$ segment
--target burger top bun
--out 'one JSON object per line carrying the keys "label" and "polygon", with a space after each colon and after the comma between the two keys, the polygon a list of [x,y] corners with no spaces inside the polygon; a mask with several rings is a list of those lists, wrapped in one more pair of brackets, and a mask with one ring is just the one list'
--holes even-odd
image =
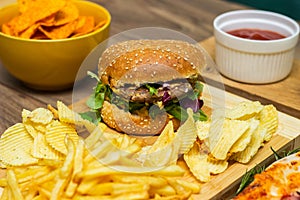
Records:
{"label": "burger top bun", "polygon": [[99,61],[98,69],[100,78],[103,83],[110,85],[111,88],[116,88],[121,87],[126,84],[133,84],[137,85],[145,83],[167,82],[176,79],[188,78],[195,75],[199,75],[201,70],[206,66],[206,60],[202,49],[195,45],[183,41],[173,40],[130,40],[124,42],[118,43],[107,48],[102,55]]}

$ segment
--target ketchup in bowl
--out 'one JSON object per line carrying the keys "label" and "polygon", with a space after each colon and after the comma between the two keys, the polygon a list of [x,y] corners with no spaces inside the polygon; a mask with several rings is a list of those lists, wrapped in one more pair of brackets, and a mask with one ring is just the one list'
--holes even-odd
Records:
{"label": "ketchup in bowl", "polygon": [[228,33],[235,36],[242,38],[256,40],[273,40],[282,39],[286,37],[287,36],[285,36],[273,31],[257,29],[250,29],[245,28],[241,29],[237,29],[226,32]]}

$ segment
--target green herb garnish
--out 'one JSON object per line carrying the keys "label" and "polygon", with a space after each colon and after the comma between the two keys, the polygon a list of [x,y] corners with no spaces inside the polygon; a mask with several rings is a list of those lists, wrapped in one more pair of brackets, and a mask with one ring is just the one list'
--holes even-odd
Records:
{"label": "green herb garnish", "polygon": [[158,94],[158,90],[154,87],[148,84],[144,85],[147,87],[151,96],[156,95]]}
{"label": "green herb garnish", "polygon": [[[175,104],[176,103],[171,103],[170,105],[166,105],[165,108],[166,112],[167,112],[173,116],[181,121],[185,121],[188,117],[188,115],[187,110],[186,110],[179,105],[179,103]],[[193,113],[193,117],[195,121],[206,121],[208,118],[206,114],[200,109],[197,112]]]}
{"label": "green herb garnish", "polygon": [[[264,165],[262,166],[257,165],[257,166],[250,170],[251,171],[246,171],[246,172],[243,176],[239,187],[237,191],[236,190],[236,195],[238,194],[254,180],[255,173],[256,174],[258,174],[264,171],[265,170],[265,166]],[[271,147],[271,149],[274,154],[275,160],[278,160],[295,153],[300,152],[300,147],[293,150],[287,152],[285,151],[282,152],[283,155],[281,155],[277,152]]]}
{"label": "green herb garnish", "polygon": [[94,78],[97,80],[97,84],[94,88],[94,90],[86,102],[87,105],[90,109],[91,110],[80,114],[82,117],[83,118],[88,120],[96,124],[101,121],[101,117],[100,110],[102,107],[105,99],[111,97],[112,92],[108,86],[103,84],[100,80],[97,75],[92,72],[88,71],[87,74],[92,77],[90,78]]}
{"label": "green herb garnish", "polygon": [[264,171],[265,170],[265,166],[262,166],[256,165],[254,168],[248,171],[246,171],[246,172],[243,176],[239,187],[237,191],[236,190],[236,195],[238,194],[254,180],[254,175],[257,174],[258,174]]}

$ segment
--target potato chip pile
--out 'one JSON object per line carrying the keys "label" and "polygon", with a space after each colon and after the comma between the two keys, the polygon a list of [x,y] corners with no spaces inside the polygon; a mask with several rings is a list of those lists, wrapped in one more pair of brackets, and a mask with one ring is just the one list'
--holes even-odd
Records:
{"label": "potato chip pile", "polygon": [[97,24],[95,24],[95,20],[93,16],[81,16],[77,7],[71,0],[18,0],[18,5],[20,14],[12,19],[8,22],[2,25],[2,32],[9,35],[29,39],[61,39],[80,36],[92,32],[106,24],[105,20],[101,21]]}
{"label": "potato chip pile", "polygon": [[[22,114],[22,123],[18,123],[5,130],[0,139],[0,164],[6,175],[0,179],[0,187],[3,188],[1,199],[31,199],[132,199],[187,199],[194,193],[199,193],[200,189],[199,184],[186,181],[182,178],[186,171],[175,163],[153,170],[149,168],[141,168],[140,163],[133,160],[139,151],[145,146],[142,141],[124,134],[109,131],[107,127],[101,123],[97,126],[86,120],[82,119],[80,115],[74,112],[62,102],[57,101],[57,109],[51,106],[47,108],[38,108],[31,111],[23,109]],[[179,146],[182,148],[169,148],[172,150],[187,152],[193,144],[196,138],[195,127],[190,134],[194,137],[186,143]],[[85,139],[76,133],[83,130],[90,133]],[[172,129],[167,128],[163,137],[173,135]],[[190,122],[184,125],[179,135],[188,130],[188,124],[192,122],[190,117]],[[162,141],[158,138],[158,142],[154,147],[154,152]],[[164,154],[159,157],[166,158]]]}
{"label": "potato chip pile", "polygon": [[276,132],[278,125],[278,114],[276,108],[272,105],[262,106],[259,101],[241,102],[233,108],[225,110],[214,110],[211,117],[211,120],[204,122],[196,122],[198,131],[198,138],[193,147],[188,153],[184,155],[184,160],[196,178],[202,182],[207,182],[211,179],[211,174],[218,174],[223,172],[227,169],[229,160],[231,160],[246,164],[250,161],[253,156],[258,152],[259,148],[263,146],[265,142],[269,141],[274,133]]}

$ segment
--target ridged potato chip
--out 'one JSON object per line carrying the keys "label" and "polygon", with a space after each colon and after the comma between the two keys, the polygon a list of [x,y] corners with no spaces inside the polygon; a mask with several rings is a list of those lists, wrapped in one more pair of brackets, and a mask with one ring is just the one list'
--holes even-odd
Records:
{"label": "ridged potato chip", "polygon": [[219,174],[225,171],[228,167],[228,161],[226,160],[217,160],[208,156],[207,160],[208,166],[208,167],[210,174]]}
{"label": "ridged potato chip", "polygon": [[27,165],[34,164],[38,162],[38,159],[34,158],[31,154],[31,148],[33,144],[33,139],[27,131],[22,123],[18,123],[8,128],[2,135],[0,139],[0,159],[4,164],[12,166],[22,166]]}
{"label": "ridged potato chip", "polygon": [[248,163],[251,159],[257,152],[262,145],[264,141],[265,136],[267,132],[266,128],[259,126],[254,132],[252,135],[250,143],[248,145],[244,151],[233,154],[231,158],[232,159],[241,163],[245,163],[244,164]]}
{"label": "ridged potato chip", "polygon": [[63,160],[65,156],[63,154],[56,150],[51,147],[46,140],[45,136],[43,133],[39,132],[37,132],[37,134],[35,138],[34,137],[34,142],[31,150],[32,156],[39,159],[48,159],[59,160]]}
{"label": "ridged potato chip", "polygon": [[143,163],[144,166],[152,167],[167,166],[165,165],[175,164],[178,158],[178,154],[179,150],[181,144],[179,140],[175,140],[176,135],[174,131],[173,122],[170,120],[156,140],[153,145],[149,145],[142,148],[140,152],[138,152],[138,156],[137,160],[142,163]]}
{"label": "ridged potato chip", "polygon": [[61,153],[65,155],[67,154],[67,148],[65,142],[65,140],[66,134],[76,145],[79,138],[75,129],[72,127],[59,121],[53,121],[52,123],[47,126],[47,129],[45,135],[46,140],[52,148],[53,148]]}
{"label": "ridged potato chip", "polygon": [[79,124],[81,122],[85,120],[77,113],[72,110],[62,102],[61,101],[57,101],[57,107],[59,119],[62,122],[75,124]]}
{"label": "ridged potato chip", "polygon": [[259,114],[259,119],[262,126],[264,126],[267,130],[267,132],[264,139],[265,141],[269,141],[273,135],[276,131],[278,127],[278,113],[276,108],[272,105],[266,105]]}
{"label": "ridged potato chip", "polygon": [[197,130],[193,116],[193,112],[192,109],[188,108],[187,110],[188,114],[188,118],[187,119],[179,128],[176,133],[176,135],[175,140],[179,140],[180,145],[179,154],[184,154],[188,152],[192,147],[197,138]]}
{"label": "ridged potato chip", "polygon": [[201,151],[200,147],[201,148],[197,142],[195,142],[194,145],[183,157],[187,165],[192,173],[195,177],[196,178],[202,182],[208,182],[210,179],[210,174],[208,160],[208,152],[202,149]]}
{"label": "ridged potato chip", "polygon": [[216,144],[211,150],[211,154],[217,159],[221,160],[225,160],[226,159],[229,152],[234,143],[246,132],[249,127],[249,122],[245,121],[237,120],[233,120],[225,119],[222,126],[220,135],[219,139]]}
{"label": "ridged potato chip", "polygon": [[257,128],[258,128],[259,124],[259,120],[253,118],[249,120],[249,129],[236,141],[232,147],[231,146],[230,152],[233,153],[239,152],[244,150],[250,142],[251,141],[252,135]]}
{"label": "ridged potato chip", "polygon": [[27,120],[29,120],[35,123],[38,123],[46,125],[50,123],[53,119],[53,115],[52,112],[45,108],[37,108],[35,109],[29,113],[27,111],[23,113],[26,113]]}
{"label": "ridged potato chip", "polygon": [[257,114],[263,109],[263,105],[258,101],[246,101],[238,104],[234,107],[230,109],[226,110],[226,118],[233,119],[241,120],[245,120],[249,119]]}
{"label": "ridged potato chip", "polygon": [[204,140],[208,139],[209,135],[210,128],[211,124],[211,121],[196,121],[197,135],[200,140]]}
{"label": "ridged potato chip", "polygon": [[37,136],[38,132],[34,127],[32,124],[33,123],[27,122],[22,124],[24,125],[24,126],[27,131],[33,139]]}
{"label": "ridged potato chip", "polygon": [[152,153],[156,151],[158,151],[162,149],[167,147],[167,146],[171,145],[172,141],[173,143],[176,135],[176,133],[175,135],[173,124],[171,120],[167,124],[164,129],[158,137],[154,144],[152,145],[148,151],[148,153]]}

